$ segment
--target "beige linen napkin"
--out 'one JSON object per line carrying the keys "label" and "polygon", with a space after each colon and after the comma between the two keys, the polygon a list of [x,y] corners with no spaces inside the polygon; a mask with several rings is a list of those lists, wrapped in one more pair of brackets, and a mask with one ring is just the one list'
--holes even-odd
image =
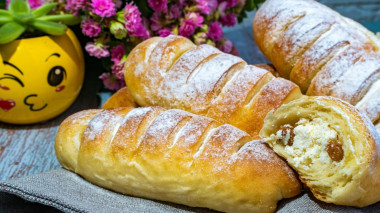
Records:
{"label": "beige linen napkin", "polygon": [[[119,194],[94,185],[86,181],[79,176],[71,172],[64,169],[57,169],[49,172],[6,181],[0,183],[0,191],[8,193],[9,196],[16,195],[28,201],[35,202],[54,207],[65,212],[124,212],[155,212],[159,213],[168,212],[201,212],[199,213],[215,212],[210,210],[201,208],[193,208],[181,205],[164,202],[156,201],[140,198]],[[344,213],[363,212],[370,213],[380,212],[380,202],[362,209],[328,204],[318,201],[309,193],[304,193],[296,198],[280,201],[277,212],[291,212],[295,213],[316,212],[340,212]]]}

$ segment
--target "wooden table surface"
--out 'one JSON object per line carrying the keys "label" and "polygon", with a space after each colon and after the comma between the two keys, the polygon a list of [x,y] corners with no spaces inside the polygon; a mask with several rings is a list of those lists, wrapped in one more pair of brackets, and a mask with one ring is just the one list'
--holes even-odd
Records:
{"label": "wooden table surface", "polygon": [[[11,125],[0,122],[0,181],[16,178],[60,168],[60,165],[55,157],[54,146],[55,136],[60,123],[68,116],[80,110],[92,108],[100,108],[102,102],[111,95],[106,92],[101,92],[101,82],[97,78],[101,70],[102,64],[93,58],[86,56],[86,72],[85,83],[79,96],[72,106],[65,112],[61,115],[49,121],[43,123],[32,125]],[[241,57],[250,64],[264,63],[268,62],[258,49],[254,41],[251,28],[253,13],[251,13],[249,18],[245,19],[243,23],[232,28],[225,29],[225,36],[231,39],[237,48]],[[363,24],[373,31],[380,31],[380,22],[369,22]]]}

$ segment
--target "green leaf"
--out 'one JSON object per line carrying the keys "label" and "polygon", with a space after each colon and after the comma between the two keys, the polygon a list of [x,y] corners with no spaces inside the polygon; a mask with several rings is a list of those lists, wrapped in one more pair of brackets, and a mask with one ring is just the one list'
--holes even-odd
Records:
{"label": "green leaf", "polygon": [[[264,0],[254,0],[254,5],[257,10],[259,8],[259,4],[263,3],[266,1]],[[253,9],[252,8],[252,10],[253,10]]]}
{"label": "green leaf", "polygon": [[53,22],[47,21],[45,21],[37,19],[32,24],[32,26],[41,31],[51,35],[60,35],[64,34],[67,28],[65,25]]}
{"label": "green leaf", "polygon": [[3,10],[0,9],[0,25],[2,25],[8,22],[12,21],[12,17],[9,11]]}
{"label": "green leaf", "polygon": [[9,11],[1,9],[0,10],[0,16],[6,16],[11,17],[12,15]]}
{"label": "green leaf", "polygon": [[30,12],[30,8],[29,3],[27,0],[11,0],[9,4],[8,9],[11,13],[16,14],[25,14]]}
{"label": "green leaf", "polygon": [[71,25],[79,24],[80,22],[80,18],[78,18],[71,14],[63,14],[61,15],[50,15],[44,16],[37,18],[37,20],[48,21],[55,22],[59,22],[64,24]]}
{"label": "green leaf", "polygon": [[14,14],[14,18],[13,16],[14,21],[24,24],[28,23],[34,19],[34,16],[32,14],[28,13],[26,14]]}
{"label": "green leaf", "polygon": [[43,5],[36,9],[32,10],[32,13],[36,18],[39,17],[43,16],[47,14],[53,9],[57,6],[57,3],[46,3],[48,4],[43,4]]}
{"label": "green leaf", "polygon": [[248,11],[250,11],[254,9],[255,7],[255,1],[253,0],[248,0],[245,5],[244,9]]}
{"label": "green leaf", "polygon": [[0,16],[0,25],[3,25],[4,24],[12,21],[12,18]]}
{"label": "green leaf", "polygon": [[240,23],[244,20],[243,19],[247,17],[246,11],[242,11],[240,15],[237,17],[238,21],[238,23]]}
{"label": "green leaf", "polygon": [[19,24],[15,22],[9,22],[0,27],[0,44],[3,44],[8,43],[18,38],[26,29],[26,27]]}

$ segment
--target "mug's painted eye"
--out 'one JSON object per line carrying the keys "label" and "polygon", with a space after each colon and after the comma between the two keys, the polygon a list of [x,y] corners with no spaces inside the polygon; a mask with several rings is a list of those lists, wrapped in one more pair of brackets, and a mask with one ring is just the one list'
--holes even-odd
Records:
{"label": "mug's painted eye", "polygon": [[50,70],[48,74],[48,81],[49,85],[53,86],[57,86],[58,85],[63,81],[66,76],[66,72],[64,68],[61,66],[56,66],[51,69]]}

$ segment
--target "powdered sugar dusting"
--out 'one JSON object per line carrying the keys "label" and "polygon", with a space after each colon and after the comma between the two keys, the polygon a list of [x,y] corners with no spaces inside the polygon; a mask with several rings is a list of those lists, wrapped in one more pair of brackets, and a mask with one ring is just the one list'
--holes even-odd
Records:
{"label": "powdered sugar dusting", "polygon": [[[291,59],[297,57],[304,51],[307,46],[316,41],[319,37],[330,29],[331,25],[335,22],[335,18],[329,14],[325,15],[329,17],[322,17],[318,15],[312,14],[299,20],[288,28],[285,32],[283,36],[279,41],[280,42],[278,45],[280,51],[278,53],[280,57],[285,57],[284,60],[286,62],[291,62]],[[294,64],[289,65],[294,67]],[[273,57],[277,57],[274,54]]]}
{"label": "powdered sugar dusting", "polygon": [[220,122],[226,123],[231,117],[242,105],[245,101],[248,94],[256,84],[268,71],[257,67],[248,65],[242,69],[236,72],[236,73],[224,87],[220,94],[217,98],[212,101],[212,107],[208,110],[207,116],[219,118]]}
{"label": "powdered sugar dusting", "polygon": [[[148,66],[150,56],[155,47],[157,46],[159,42],[153,42],[145,49],[144,58],[143,62],[138,63],[135,67],[134,71],[134,75],[137,76],[145,75],[145,67]],[[136,48],[134,51],[138,51],[134,54],[140,54],[139,51],[144,51],[141,49]]]}
{"label": "powdered sugar dusting", "polygon": [[175,109],[171,109],[163,112],[158,116],[157,116],[148,128],[144,136],[145,138],[146,147],[154,148],[155,146],[154,142],[155,143],[170,143],[168,139],[170,135],[180,122],[187,117],[191,117],[194,116],[190,113],[180,110]]}
{"label": "powdered sugar dusting", "polygon": [[214,171],[218,172],[223,170],[226,165],[225,161],[219,159],[228,159],[231,155],[237,151],[237,149],[243,144],[239,144],[240,140],[244,138],[250,139],[249,135],[241,130],[228,124],[225,124],[213,130],[211,135],[207,139],[204,143],[204,147],[202,147],[198,153],[193,157],[197,158],[198,157],[202,159],[205,158],[211,160],[209,161],[214,161],[213,165]]}
{"label": "powdered sugar dusting", "polygon": [[[312,45],[304,53],[300,58],[296,65],[298,72],[295,74],[292,73],[292,78],[297,82],[304,84],[309,83],[316,73],[317,73],[320,66],[325,63],[337,53],[342,48],[346,45],[350,44],[349,37],[345,30],[340,27],[333,26],[331,30],[324,34]],[[300,81],[295,79],[300,78]]]}
{"label": "powdered sugar dusting", "polygon": [[221,53],[220,51],[213,47],[208,45],[201,45],[185,53],[180,57],[167,74],[156,92],[161,96],[164,102],[169,103],[175,107],[179,105],[188,105],[188,96],[192,97],[196,96],[196,91],[191,87],[187,84],[187,80],[196,67],[200,65],[203,61],[210,57],[215,56]]}
{"label": "powdered sugar dusting", "polygon": [[380,80],[379,80],[375,82],[374,82],[366,94],[361,101],[356,104],[356,107],[360,110],[368,115],[368,116],[372,121],[373,122],[380,118]]}
{"label": "powdered sugar dusting", "polygon": [[150,55],[149,62],[151,69],[155,70],[158,73],[162,76],[166,73],[166,70],[162,70],[160,64],[167,61],[167,59],[171,59],[175,55],[174,48],[174,47],[168,44],[178,39],[176,36],[168,36],[160,41],[157,45],[152,51]]}
{"label": "powdered sugar dusting", "polygon": [[232,155],[228,162],[229,164],[233,164],[237,162],[238,161],[245,161],[246,159],[253,158],[259,161],[273,162],[276,157],[272,150],[269,149],[263,142],[259,141],[251,141],[247,143],[240,149],[240,150]]}
{"label": "powdered sugar dusting", "polygon": [[[354,65],[363,54],[364,52],[350,46],[342,52],[341,52],[329,61],[318,73],[311,82],[310,87],[307,94],[310,95],[329,95],[332,89],[335,84],[345,72],[354,66]],[[345,88],[341,88],[342,91]]]}
{"label": "powdered sugar dusting", "polygon": [[330,95],[343,99],[352,104],[356,104],[363,94],[367,88],[369,86],[375,81],[380,78],[380,57],[364,57],[367,59],[363,60],[363,59],[356,63],[351,67],[337,80],[336,84],[332,87]]}
{"label": "powdered sugar dusting", "polygon": [[180,133],[177,133],[177,137],[179,142],[176,145],[183,148],[191,147],[199,141],[201,137],[208,127],[213,120],[212,119],[201,116],[195,116],[185,125]]}
{"label": "powdered sugar dusting", "polygon": [[70,116],[71,125],[72,125],[82,124],[80,125],[86,124],[86,126],[89,122],[89,120],[85,118],[92,114],[96,115],[95,114],[96,112],[100,112],[102,110],[95,109],[91,109],[93,110],[89,110],[81,111],[71,115]]}
{"label": "powdered sugar dusting", "polygon": [[286,28],[290,25],[303,17],[307,12],[312,11],[313,7],[310,6],[308,1],[287,1],[276,0],[272,1],[265,2],[260,8],[259,15],[254,18],[262,22],[259,25],[264,35],[263,40],[266,41],[262,43],[263,47],[261,48],[268,57],[271,53],[271,51],[274,44],[281,36]]}
{"label": "powdered sugar dusting", "polygon": [[[157,94],[163,102],[170,106],[183,108],[183,104],[186,110],[201,114],[209,108],[214,97],[210,97],[217,82],[232,66],[243,61],[241,58],[222,53],[213,47],[206,45],[202,45],[182,55],[177,62],[167,74],[158,88],[153,91],[152,92]],[[211,58],[207,60],[208,56]]]}
{"label": "powdered sugar dusting", "polygon": [[112,138],[117,129],[124,117],[123,115],[119,115],[116,110],[104,110],[97,114],[96,114],[90,122],[87,128],[84,133],[84,138],[89,141],[93,141],[95,138],[99,138],[101,134],[102,135],[106,134],[110,134],[111,138]]}

